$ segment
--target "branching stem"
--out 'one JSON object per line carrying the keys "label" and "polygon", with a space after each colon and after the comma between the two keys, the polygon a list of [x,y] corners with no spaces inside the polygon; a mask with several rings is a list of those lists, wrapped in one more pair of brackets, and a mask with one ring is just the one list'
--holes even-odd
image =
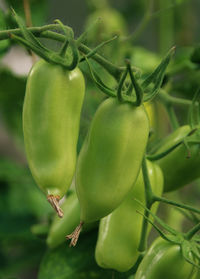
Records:
{"label": "branching stem", "polygon": [[[49,24],[51,25],[46,25],[42,27],[30,27],[26,29],[30,30],[36,37],[42,37],[51,39],[63,42],[66,40],[66,36],[56,32],[54,31],[62,31],[62,27],[57,24]],[[117,80],[119,80],[122,72],[125,70],[125,67],[119,67],[115,65],[100,55],[99,54],[95,54],[92,56],[92,60],[93,59],[101,65],[104,66],[107,71]],[[14,29],[0,31],[0,40],[8,39],[9,38],[11,34],[17,35],[21,35],[21,30],[18,28]],[[78,43],[78,49],[86,55],[91,52],[91,49],[82,43]],[[65,28],[69,28],[71,31],[71,27],[65,26]]]}

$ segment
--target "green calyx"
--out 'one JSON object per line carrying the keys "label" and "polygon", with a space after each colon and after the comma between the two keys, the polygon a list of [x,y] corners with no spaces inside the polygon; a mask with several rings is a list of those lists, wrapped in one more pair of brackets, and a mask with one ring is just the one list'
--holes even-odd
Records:
{"label": "green calyx", "polygon": [[[63,25],[61,21],[57,20],[55,22],[57,24],[46,26],[43,28],[31,27],[33,28],[26,28],[21,18],[12,10],[15,19],[19,27],[19,30],[8,30],[6,35],[3,30],[2,39],[9,37],[15,40],[34,52],[48,62],[53,64],[57,64],[69,70],[73,70],[77,65],[79,63],[84,61],[88,64],[91,76],[96,85],[106,94],[113,97],[117,96],[120,102],[126,102],[131,103],[135,106],[138,106],[145,102],[152,100],[158,93],[163,81],[164,76],[168,65],[174,52],[175,48],[171,48],[167,54],[153,72],[143,80],[140,78],[140,69],[131,66],[130,62],[126,61],[126,67],[120,67],[115,65],[97,53],[98,50],[106,44],[111,42],[117,38],[117,36],[112,37],[112,38],[101,43],[92,50],[82,43],[91,31],[92,27],[87,30],[75,41],[73,31],[70,27]],[[101,65],[104,69],[116,79],[117,84],[115,89],[106,86],[102,80],[89,63],[88,58],[91,58]],[[49,38],[63,42],[63,44],[58,52],[51,50],[44,46],[35,36]],[[59,30],[65,34],[60,34],[50,30],[55,30],[57,25]],[[94,25],[99,24],[99,20],[98,19]],[[134,88],[134,93],[132,92]]]}
{"label": "green calyx", "polygon": [[[33,51],[38,55],[48,62],[54,64],[58,64],[67,69],[67,70],[71,70],[75,69],[77,65],[79,60],[79,56],[77,47],[74,40],[74,35],[72,29],[63,25],[59,20],[56,21],[60,26],[66,37],[62,47],[61,48],[60,52],[58,53],[54,51],[50,50],[41,44],[39,40],[26,28],[22,20],[13,9],[12,11],[15,19],[20,29],[22,36],[23,37],[13,34],[9,35],[15,40],[27,47]],[[68,62],[68,59],[66,59],[66,53],[68,46],[70,47],[71,51],[71,63]]]}
{"label": "green calyx", "polygon": [[137,201],[154,219],[167,233],[167,234],[162,231],[151,219],[144,215],[143,216],[156,230],[163,239],[173,244],[179,245],[181,249],[181,253],[184,258],[187,262],[200,269],[200,265],[198,263],[200,260],[200,255],[199,250],[200,246],[199,241],[199,237],[197,236],[196,238],[196,234],[200,229],[200,223],[193,227],[190,231],[186,233],[182,233],[177,231],[168,225],[157,216],[150,210],[144,206],[141,202]]}
{"label": "green calyx", "polygon": [[[85,57],[91,76],[97,87],[101,90],[106,94],[110,96],[116,96],[120,102],[127,102],[137,106],[141,105],[143,101],[144,102],[150,101],[157,95],[162,84],[166,69],[169,63],[174,52],[174,46],[166,56],[157,67],[152,74],[150,74],[144,81],[137,79],[140,78],[140,73],[139,69],[134,69],[136,68],[131,67],[129,60],[125,60],[126,66],[120,78],[117,86],[117,90],[106,86],[97,73],[92,67],[87,58]],[[132,92],[134,88],[135,94],[132,94]],[[126,83],[127,77],[129,77],[128,81]]]}

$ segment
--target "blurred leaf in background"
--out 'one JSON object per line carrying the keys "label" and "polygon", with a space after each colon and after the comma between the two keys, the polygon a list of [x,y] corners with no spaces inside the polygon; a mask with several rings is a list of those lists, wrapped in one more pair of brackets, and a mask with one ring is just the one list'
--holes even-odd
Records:
{"label": "blurred leaf in background", "polygon": [[132,273],[131,271],[124,273],[119,273],[112,270],[107,269],[103,269],[98,266],[95,261],[94,254],[97,237],[97,231],[93,231],[91,232],[80,236],[79,242],[77,243],[76,247],[72,248],[69,247],[67,242],[61,245],[53,250],[48,250],[45,255],[41,263],[38,279],[90,279],[94,278],[97,279],[109,279],[113,278],[118,279],[125,279],[129,277]]}
{"label": "blurred leaf in background", "polygon": [[24,95],[25,93],[26,79],[25,77],[17,76],[9,70],[5,68],[0,68],[0,109],[1,115],[9,130],[14,137],[18,140],[22,141],[23,137],[22,126],[22,111]]}
{"label": "blurred leaf in background", "polygon": [[26,271],[32,268],[36,269],[46,248],[45,242],[37,238],[32,234],[30,229],[32,225],[38,222],[47,222],[49,215],[54,212],[46,200],[45,196],[41,192],[35,184],[27,167],[21,166],[7,159],[0,158],[0,163],[0,242],[0,277],[5,278],[8,276],[25,275]]}
{"label": "blurred leaf in background", "polygon": [[[29,0],[30,3],[31,13],[32,22],[33,26],[39,26],[45,24],[46,22],[48,11],[48,2],[50,1],[44,0]],[[4,0],[5,3],[7,8],[9,9],[11,7],[16,11],[19,16],[25,19],[24,9],[23,2],[22,0]],[[8,16],[9,21],[8,19],[7,23],[8,23],[10,28],[13,28],[17,26],[13,19],[12,20],[11,16]]]}

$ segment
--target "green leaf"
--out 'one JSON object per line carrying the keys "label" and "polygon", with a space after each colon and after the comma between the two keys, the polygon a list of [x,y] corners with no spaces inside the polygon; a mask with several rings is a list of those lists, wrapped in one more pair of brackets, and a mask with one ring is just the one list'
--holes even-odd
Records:
{"label": "green leaf", "polygon": [[20,234],[23,230],[29,230],[30,225],[36,222],[35,218],[39,218],[47,216],[51,213],[53,213],[53,209],[52,209],[47,201],[45,195],[41,191],[36,185],[29,171],[26,167],[18,165],[11,161],[1,158],[0,163],[0,220],[1,218],[0,227],[0,236],[10,234],[15,234],[17,230]]}
{"label": "green leaf", "polygon": [[16,76],[10,71],[6,69],[1,68],[0,71],[0,108],[3,119],[8,127],[11,133],[17,138],[22,140],[23,136],[22,129],[22,111],[24,95],[25,93],[26,79],[18,76]]}
{"label": "green leaf", "polygon": [[39,279],[68,279],[74,278],[72,279],[95,278],[111,278],[112,272],[107,270],[105,271],[97,266],[95,262],[94,255],[94,250],[96,239],[96,234],[94,233],[92,234],[86,234],[86,236],[80,236],[77,246],[73,248],[69,248],[67,242],[63,245],[54,250],[47,252],[42,261],[40,270],[39,275]]}
{"label": "green leaf", "polygon": [[40,268],[39,275],[38,279],[87,279],[91,278],[100,279],[122,278],[124,279],[128,278],[132,273],[131,271],[126,273],[119,273],[115,271],[99,268],[95,261],[94,254],[97,236],[97,232],[94,231],[87,234],[81,235],[78,242],[76,247],[69,248],[68,241],[54,250],[49,250],[45,255],[42,261]]}

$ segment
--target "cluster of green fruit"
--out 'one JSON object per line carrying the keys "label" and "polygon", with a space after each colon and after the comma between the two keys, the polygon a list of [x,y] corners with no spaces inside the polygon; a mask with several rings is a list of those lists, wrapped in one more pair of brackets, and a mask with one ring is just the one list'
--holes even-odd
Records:
{"label": "cluster of green fruit", "polygon": [[[47,240],[49,247],[53,248],[65,241],[65,236],[72,238],[71,245],[75,246],[82,226],[84,232],[97,225],[97,221],[100,219],[98,240],[95,253],[96,261],[100,267],[114,269],[121,272],[129,270],[137,261],[139,254],[138,247],[141,235],[143,218],[137,211],[142,211],[137,199],[145,205],[144,181],[141,166],[149,136],[149,120],[153,115],[148,116],[143,104],[136,106],[129,103],[120,103],[117,98],[108,98],[99,106],[93,119],[88,133],[77,160],[77,154],[76,150],[79,131],[80,114],[84,96],[85,84],[81,71],[77,68],[70,72],[57,65],[52,65],[40,59],[33,67],[28,78],[23,111],[23,123],[25,146],[30,169],[38,185],[47,196],[48,200],[56,210],[61,220],[56,215],[52,225]],[[148,175],[153,192],[158,196],[162,195],[164,182],[164,191],[173,190],[190,182],[198,176],[199,144],[193,143],[191,147],[193,152],[189,163],[185,156],[186,151],[183,144],[155,163],[147,160]],[[159,242],[154,244],[155,248],[151,248],[140,266],[147,265],[149,257],[155,256],[151,249],[160,249],[161,259],[157,259],[157,266],[168,253],[179,258],[180,264],[184,264],[183,275],[191,274],[193,267],[182,258],[180,251],[180,246]],[[177,130],[162,142],[162,146],[157,151],[158,153],[169,148],[191,132],[191,128],[186,125]],[[60,209],[59,201],[66,193],[75,175],[75,191],[69,194]],[[162,274],[167,268],[171,262],[165,262],[165,266],[161,266],[158,273]],[[144,269],[139,268],[135,278],[142,278]],[[176,172],[177,168],[184,172],[182,177],[178,178]],[[158,202],[152,206],[152,212],[156,213]],[[149,274],[154,274],[154,265]],[[192,166],[192,171],[188,171],[188,166]],[[152,276],[143,278],[157,278]],[[170,268],[167,272],[172,272]]]}
{"label": "cluster of green fruit", "polygon": [[[137,262],[141,255],[140,247],[143,230],[145,209],[141,207],[138,201],[146,207],[145,179],[142,167],[142,162],[146,161],[147,173],[152,191],[158,198],[164,192],[173,191],[191,182],[200,176],[199,171],[199,152],[200,148],[198,131],[188,125],[180,127],[162,141],[155,151],[154,155],[166,153],[155,161],[145,159],[150,130],[154,126],[158,116],[155,111],[154,103],[143,103],[136,105],[121,101],[116,97],[110,97],[103,101],[95,113],[87,135],[77,159],[77,144],[79,133],[80,120],[85,88],[84,78],[78,67],[71,71],[67,70],[60,66],[40,60],[33,67],[28,78],[23,111],[23,124],[25,144],[28,162],[33,176],[39,186],[46,195],[48,200],[56,210],[58,215],[54,217],[47,239],[48,246],[53,249],[65,241],[66,237],[71,240],[70,246],[75,246],[80,232],[84,233],[93,228],[99,226],[98,238],[95,251],[96,263],[103,268],[113,269],[123,273],[130,270]],[[136,279],[177,278],[198,278],[194,265],[194,256],[189,252],[185,260],[184,250],[192,250],[192,244],[182,245],[187,241],[179,235],[170,242],[158,238],[147,252],[136,273]],[[109,38],[113,33],[125,34],[126,27],[120,14],[103,5],[88,21],[88,27],[100,15],[104,20],[88,34],[88,42],[98,42]],[[151,56],[140,48],[134,48],[141,56],[139,63],[133,55],[134,65],[139,66],[144,62],[143,68],[147,67],[146,72],[150,72],[158,62],[156,57]],[[158,201],[151,206],[151,212],[156,213],[158,206]],[[196,133],[193,140],[185,141],[192,133]],[[70,185],[74,182],[76,190],[68,191]],[[60,208],[59,200],[67,194]],[[122,56],[116,51],[113,60]],[[103,50],[110,56],[110,47]],[[147,235],[150,231],[152,225],[148,224]],[[190,150],[190,159],[186,158]],[[124,51],[121,44],[119,51]]]}

